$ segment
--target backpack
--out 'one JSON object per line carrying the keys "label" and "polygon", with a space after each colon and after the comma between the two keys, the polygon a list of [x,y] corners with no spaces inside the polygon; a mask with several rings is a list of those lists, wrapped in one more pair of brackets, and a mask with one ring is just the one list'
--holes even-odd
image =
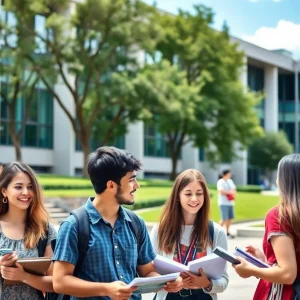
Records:
{"label": "backpack", "polygon": [[[85,256],[88,250],[88,245],[90,233],[90,229],[89,218],[84,206],[82,206],[69,213],[75,217],[78,233],[78,244],[79,256],[78,261],[75,267],[74,274],[76,274],[76,272],[82,263]],[[140,221],[138,217],[135,213],[128,209],[123,207],[126,212],[130,218],[132,222],[129,222],[130,228],[134,234],[136,238],[139,252],[141,244],[141,238],[142,234],[141,225]],[[59,294],[52,292],[47,292],[45,298],[47,300],[70,300],[70,295]],[[37,245],[38,253],[39,257],[43,257],[44,255],[48,240],[46,231],[46,237],[40,239]],[[56,240],[52,240],[51,245],[54,252],[55,249]]]}

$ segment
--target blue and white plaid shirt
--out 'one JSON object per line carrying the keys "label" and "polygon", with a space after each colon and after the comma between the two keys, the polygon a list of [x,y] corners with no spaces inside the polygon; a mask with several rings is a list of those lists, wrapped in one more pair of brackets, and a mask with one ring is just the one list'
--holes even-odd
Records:
{"label": "blue and white plaid shirt", "polygon": [[[111,282],[120,280],[128,284],[135,278],[137,265],[143,265],[152,261],[155,256],[144,221],[140,218],[142,230],[142,234],[139,253],[136,238],[130,227],[129,222],[131,222],[130,218],[122,207],[120,207],[118,219],[116,220],[114,228],[107,222],[102,217],[92,203],[92,199],[88,198],[85,208],[89,215],[90,227],[89,249],[83,261],[79,270],[76,270],[76,276],[84,280],[95,282]],[[79,256],[78,245],[78,240],[75,217],[69,216],[61,226],[57,238],[55,252],[53,258],[54,261],[64,261],[76,265]],[[104,299],[111,299],[108,297],[89,297],[83,298],[71,297],[72,300],[89,299],[89,300]],[[141,299],[140,294],[133,294],[131,299]]]}

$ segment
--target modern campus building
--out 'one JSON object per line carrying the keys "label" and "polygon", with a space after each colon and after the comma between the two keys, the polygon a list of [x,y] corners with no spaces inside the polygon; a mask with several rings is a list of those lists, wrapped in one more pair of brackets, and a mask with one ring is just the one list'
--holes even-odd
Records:
{"label": "modern campus building", "polygon": [[[299,78],[300,62],[295,61],[289,52],[284,50],[270,51],[236,38],[232,38],[233,42],[237,42],[246,55],[246,66],[243,71],[241,79],[245,86],[249,86],[252,90],[265,92],[266,97],[259,107],[258,112],[262,126],[268,131],[276,132],[280,129],[284,130],[294,147],[295,152],[299,152]],[[79,175],[83,167],[83,155],[78,146],[75,136],[68,119],[58,104],[43,87],[39,86],[36,91],[36,95],[25,130],[22,142],[22,150],[23,160],[41,172],[54,173],[64,175]],[[141,175],[147,177],[167,177],[171,170],[171,160],[168,156],[167,143],[163,135],[140,121],[129,126],[128,131],[125,137],[120,137],[118,146],[125,148],[141,160],[143,164],[143,171]],[[177,171],[179,172],[187,168],[196,168],[203,172],[209,183],[215,183],[218,178],[218,174],[225,168],[231,168],[234,176],[234,181],[238,184],[258,184],[259,171],[253,168],[248,164],[247,151],[238,151],[239,159],[229,163],[223,163],[214,168],[205,160],[205,149],[197,149],[187,143],[182,152]],[[8,130],[8,109],[0,96],[0,161],[6,163],[15,159],[15,153]],[[66,87],[58,82],[56,86],[56,92],[60,94],[68,106],[72,108],[72,100]],[[21,112],[25,108],[21,98],[17,110],[16,121],[21,122]],[[2,17],[6,19],[8,23],[13,21],[13,17],[2,11]],[[5,88],[5,78],[0,76],[1,88]],[[145,54],[141,52],[139,56],[139,61],[145,61]]]}

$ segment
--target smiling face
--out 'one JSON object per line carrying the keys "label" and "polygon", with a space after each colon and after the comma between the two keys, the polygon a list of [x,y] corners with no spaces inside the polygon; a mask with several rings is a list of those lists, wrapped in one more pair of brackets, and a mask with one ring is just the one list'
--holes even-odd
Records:
{"label": "smiling face", "polygon": [[136,178],[136,171],[130,171],[132,172],[127,172],[127,174],[121,179],[120,184],[117,188],[117,192],[115,196],[115,197],[120,205],[124,204],[129,205],[135,204],[134,203],[135,193],[136,191],[140,186]]}
{"label": "smiling face", "polygon": [[189,216],[193,215],[195,216],[202,207],[204,202],[204,193],[202,188],[200,184],[197,180],[194,180],[191,182],[183,188],[179,194],[180,202],[182,209],[183,215]]}
{"label": "smiling face", "polygon": [[32,183],[29,176],[26,173],[20,172],[13,177],[11,181],[8,185],[7,188],[2,188],[2,193],[4,197],[7,197],[9,206],[9,208],[15,207],[23,210],[28,208],[32,202],[34,197],[34,193]]}

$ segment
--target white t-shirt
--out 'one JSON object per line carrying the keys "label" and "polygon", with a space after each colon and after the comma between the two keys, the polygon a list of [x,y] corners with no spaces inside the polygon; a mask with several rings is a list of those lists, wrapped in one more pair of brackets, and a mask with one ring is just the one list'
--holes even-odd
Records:
{"label": "white t-shirt", "polygon": [[[217,246],[219,246],[226,250],[227,250],[227,240],[225,232],[223,228],[219,224],[213,223],[214,227],[214,239],[212,247],[208,246],[207,249],[204,249],[207,255],[212,253],[212,250]],[[226,267],[223,275],[220,279],[212,280],[212,289],[209,293],[213,300],[218,300],[217,294],[223,292],[227,287],[229,281],[227,271],[227,267]],[[168,258],[173,260],[176,251],[170,253],[166,253],[158,250],[158,225],[154,225],[152,229],[150,234],[150,238],[153,248],[154,252]],[[180,241],[181,245],[189,246],[191,241],[190,238],[193,228],[192,226],[185,225],[183,229]],[[160,290],[157,294],[156,300],[165,300],[167,293],[165,290]]]}
{"label": "white t-shirt", "polygon": [[231,179],[225,180],[222,178],[220,179],[219,179],[217,183],[218,197],[218,204],[221,205],[225,205],[232,206],[234,205],[234,201],[230,201],[228,200],[226,195],[223,195],[219,192],[222,190],[229,191],[233,189],[236,189],[236,187],[234,183]]}

